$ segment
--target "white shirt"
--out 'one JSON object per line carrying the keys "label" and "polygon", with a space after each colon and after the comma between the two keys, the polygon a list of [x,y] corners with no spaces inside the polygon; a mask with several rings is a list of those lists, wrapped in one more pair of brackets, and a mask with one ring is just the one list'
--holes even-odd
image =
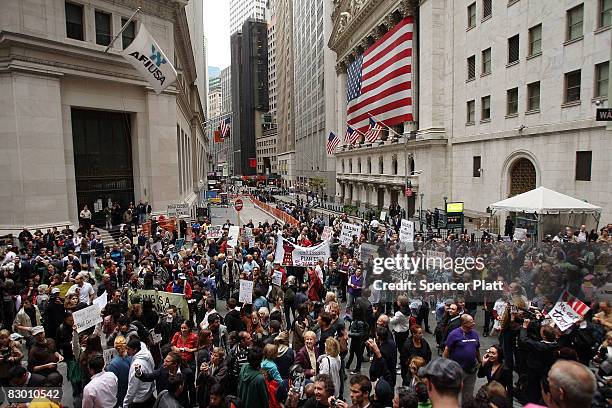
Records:
{"label": "white shirt", "polygon": [[84,388],[82,400],[82,408],[102,408],[113,407],[117,404],[118,379],[114,373],[103,371],[92,377],[90,382]]}
{"label": "white shirt", "polygon": [[90,219],[92,215],[91,214],[90,210],[82,210],[80,213],[80,217],[84,219]]}
{"label": "white shirt", "polygon": [[82,287],[79,287],[78,284],[75,284],[70,287],[67,294],[77,293],[77,289],[80,289],[79,294],[79,301],[88,305],[91,303],[90,299],[90,295],[95,293],[92,285],[88,282],[84,282]]}

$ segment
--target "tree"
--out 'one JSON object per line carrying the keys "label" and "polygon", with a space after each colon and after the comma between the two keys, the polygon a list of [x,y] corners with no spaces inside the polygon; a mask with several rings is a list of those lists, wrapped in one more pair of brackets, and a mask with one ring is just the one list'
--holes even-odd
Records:
{"label": "tree", "polygon": [[322,194],[324,190],[327,186],[327,179],[324,177],[314,177],[309,179],[309,187],[312,191],[320,193],[322,196]]}

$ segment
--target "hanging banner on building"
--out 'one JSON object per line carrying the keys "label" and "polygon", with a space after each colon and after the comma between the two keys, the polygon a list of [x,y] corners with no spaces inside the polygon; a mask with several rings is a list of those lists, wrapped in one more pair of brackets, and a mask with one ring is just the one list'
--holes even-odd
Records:
{"label": "hanging banner on building", "polygon": [[140,24],[137,36],[127,48],[121,53],[124,57],[135,69],[141,73],[158,95],[169,86],[175,82],[177,78],[177,73],[169,60],[154,39],[146,29],[144,24]]}
{"label": "hanging banner on building", "polygon": [[347,223],[343,223],[340,236],[340,243],[348,247],[353,241],[353,236],[360,237],[361,233],[361,226],[359,225]]}
{"label": "hanging banner on building", "polygon": [[296,245],[278,235],[275,254],[275,262],[288,266],[315,266],[320,259],[326,262],[330,256],[330,250],[329,241],[324,241],[319,245],[311,247],[304,247]]}
{"label": "hanging banner on building", "polygon": [[323,232],[321,236],[321,239],[325,241],[325,240],[329,240],[333,235],[333,228],[330,226],[324,226]]}
{"label": "hanging banner on building", "polygon": [[403,219],[402,218],[401,223],[399,237],[400,242],[410,243],[414,242],[414,222],[410,221]]}
{"label": "hanging banner on building", "polygon": [[140,297],[141,301],[148,300],[152,301],[155,311],[160,315],[165,314],[168,308],[173,305],[177,308],[177,315],[181,316],[185,319],[189,319],[189,313],[187,301],[183,294],[171,293],[163,291],[151,290],[141,290],[139,289],[134,291],[130,291],[128,298],[128,307],[131,307],[131,301],[133,297]]}

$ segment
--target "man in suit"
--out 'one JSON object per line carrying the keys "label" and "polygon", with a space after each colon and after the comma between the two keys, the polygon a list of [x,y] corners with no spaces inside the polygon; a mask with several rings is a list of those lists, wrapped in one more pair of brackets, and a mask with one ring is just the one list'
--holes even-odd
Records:
{"label": "man in suit", "polygon": [[186,392],[181,393],[177,398],[183,407],[195,406],[194,374],[190,367],[185,366],[179,353],[173,352],[169,352],[167,356],[164,358],[162,366],[150,373],[143,372],[141,373],[136,372],[136,377],[143,382],[151,382],[155,381],[158,395],[163,391],[168,389],[170,375],[176,375],[180,366],[180,371],[185,378]]}
{"label": "man in suit", "polygon": [[18,365],[10,369],[9,374],[10,382],[11,386],[20,388],[27,387],[40,387],[44,386],[47,380],[47,377],[34,373],[30,373],[23,365]]}

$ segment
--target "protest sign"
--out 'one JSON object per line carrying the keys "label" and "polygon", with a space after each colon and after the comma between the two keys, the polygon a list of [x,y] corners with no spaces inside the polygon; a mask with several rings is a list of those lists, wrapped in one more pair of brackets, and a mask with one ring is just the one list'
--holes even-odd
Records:
{"label": "protest sign", "polygon": [[380,214],[380,221],[385,221],[387,215],[386,211],[381,211]]}
{"label": "protest sign", "polygon": [[162,291],[152,290],[139,290],[131,291],[128,297],[128,306],[131,307],[131,303],[132,297],[137,296],[141,298],[141,301],[147,300],[151,300],[154,308],[158,314],[163,315],[170,306],[173,305],[177,308],[177,315],[181,316],[185,319],[189,319],[189,314],[188,305],[184,295],[182,294],[171,293]]}
{"label": "protest sign", "polygon": [[568,303],[564,302],[557,302],[554,308],[550,311],[548,315],[559,328],[562,331],[564,331],[571,327],[574,323],[578,321],[581,316],[577,313],[572,308]]}
{"label": "protest sign", "polygon": [[277,286],[281,286],[282,282],[282,272],[280,271],[274,271],[272,279],[272,284]]}
{"label": "protest sign", "polygon": [[161,241],[156,242],[151,245],[151,250],[154,254],[158,254],[161,250],[162,252],[162,245]]}
{"label": "protest sign", "polygon": [[239,302],[247,304],[252,304],[252,298],[254,283],[253,281],[245,280],[240,280],[239,301]]}
{"label": "protest sign", "polygon": [[360,237],[361,233],[361,227],[362,226],[348,223],[342,223],[342,227],[340,237],[340,243],[348,247],[353,241],[353,236]]}
{"label": "protest sign", "polygon": [[221,238],[223,234],[222,227],[220,226],[209,226],[207,232],[207,238],[213,239],[217,239]]}
{"label": "protest sign", "polygon": [[108,296],[107,291],[103,291],[105,292],[100,296],[93,300],[93,304],[97,305],[101,311],[102,310],[103,310],[107,303],[108,299],[107,300]]}
{"label": "protest sign", "polygon": [[228,245],[234,247],[238,244],[238,240],[240,232],[240,228],[237,226],[230,226],[228,236]]}
{"label": "protest sign", "polygon": [[513,238],[514,241],[526,241],[527,235],[527,230],[523,228],[515,228]]}
{"label": "protest sign", "polygon": [[330,248],[329,241],[324,241],[318,245],[313,247],[304,247],[296,245],[279,236],[277,241],[277,245],[275,253],[275,262],[289,266],[315,266],[319,260],[327,261],[330,256]]}
{"label": "protest sign", "polygon": [[74,312],[72,315],[77,328],[77,332],[79,333],[89,328],[94,326],[102,321],[101,312],[99,307],[96,304]]}
{"label": "protest sign", "polygon": [[399,238],[400,242],[411,243],[414,241],[414,223],[411,221],[407,221],[409,220],[402,219],[401,222]]}
{"label": "protest sign", "polygon": [[185,239],[183,238],[178,238],[175,243],[175,250],[178,251],[182,249],[185,243]]}
{"label": "protest sign", "polygon": [[253,248],[255,240],[254,241],[253,229],[248,227],[245,227],[244,230],[244,234],[245,238],[247,238],[249,242],[249,248]]}
{"label": "protest sign", "polygon": [[103,350],[103,359],[104,357],[105,366],[109,364],[114,357],[119,355],[118,351],[114,348],[111,348]]}
{"label": "protest sign", "polygon": [[329,240],[333,235],[333,228],[330,226],[324,226],[323,232],[321,236],[321,239],[324,240]]}

